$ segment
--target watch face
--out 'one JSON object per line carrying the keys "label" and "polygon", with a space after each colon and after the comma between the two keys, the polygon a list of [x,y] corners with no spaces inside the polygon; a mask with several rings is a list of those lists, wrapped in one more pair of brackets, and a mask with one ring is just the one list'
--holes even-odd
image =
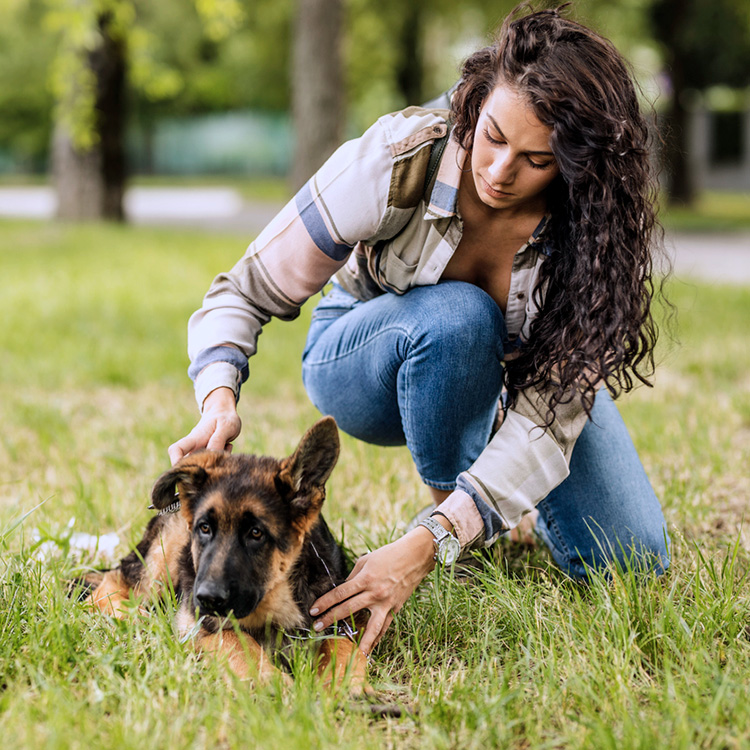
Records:
{"label": "watch face", "polygon": [[458,557],[460,552],[460,543],[452,534],[440,541],[437,554],[437,558],[440,563],[444,565],[452,565]]}

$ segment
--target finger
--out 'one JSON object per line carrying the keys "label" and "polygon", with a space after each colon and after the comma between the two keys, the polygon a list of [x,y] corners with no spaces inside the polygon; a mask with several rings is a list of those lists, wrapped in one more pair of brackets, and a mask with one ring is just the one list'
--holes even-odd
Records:
{"label": "finger", "polygon": [[394,610],[391,610],[387,616],[379,634],[377,636],[373,644],[373,647],[377,646],[380,641],[385,633],[392,623],[394,619]]}
{"label": "finger", "polygon": [[363,590],[362,582],[352,579],[332,589],[314,602],[310,610],[312,616],[325,612],[341,602],[354,596]]}
{"label": "finger", "polygon": [[226,450],[226,445],[232,442],[239,434],[239,430],[235,423],[220,419],[213,425],[213,429],[208,429],[208,438],[206,447],[210,450],[221,451]]}
{"label": "finger", "polygon": [[228,441],[226,436],[218,431],[215,431],[207,443],[206,448],[213,451],[223,451]]}
{"label": "finger", "polygon": [[173,466],[182,458],[193,450],[195,449],[196,440],[191,433],[187,436],[170,445],[168,449],[168,455]]}
{"label": "finger", "polygon": [[367,553],[361,556],[356,562],[354,567],[351,572],[347,577],[346,581],[350,581],[356,577],[362,569],[367,561],[368,557]]}
{"label": "finger", "polygon": [[313,623],[313,629],[318,632],[333,625],[336,622],[340,622],[349,618],[355,613],[367,608],[372,602],[372,600],[365,591],[361,595],[355,596],[328,610]]}
{"label": "finger", "polygon": [[386,617],[382,615],[380,609],[373,609],[364,634],[359,643],[359,649],[368,656],[373,647],[387,627],[385,623]]}

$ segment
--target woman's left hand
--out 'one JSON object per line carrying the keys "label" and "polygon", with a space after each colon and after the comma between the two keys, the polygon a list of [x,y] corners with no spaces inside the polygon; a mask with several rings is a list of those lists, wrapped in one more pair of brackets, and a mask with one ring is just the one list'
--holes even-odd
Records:
{"label": "woman's left hand", "polygon": [[421,525],[396,541],[359,558],[346,582],[333,589],[313,603],[310,613],[314,617],[319,613],[324,613],[313,625],[319,631],[363,609],[370,610],[370,617],[364,634],[359,643],[359,647],[366,655],[376,645],[391,623],[395,615],[435,565],[433,535]]}

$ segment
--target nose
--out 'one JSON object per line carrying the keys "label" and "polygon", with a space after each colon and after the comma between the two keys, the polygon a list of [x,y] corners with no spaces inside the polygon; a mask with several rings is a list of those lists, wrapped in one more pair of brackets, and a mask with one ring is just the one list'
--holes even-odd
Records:
{"label": "nose", "polygon": [[496,153],[488,171],[492,182],[492,186],[507,185],[512,183],[515,176],[514,159],[509,149],[505,148]]}
{"label": "nose", "polygon": [[203,581],[197,587],[194,594],[195,599],[202,613],[210,613],[222,616],[228,614],[228,606],[230,597],[230,593],[228,587],[223,585],[219,582],[213,581]]}

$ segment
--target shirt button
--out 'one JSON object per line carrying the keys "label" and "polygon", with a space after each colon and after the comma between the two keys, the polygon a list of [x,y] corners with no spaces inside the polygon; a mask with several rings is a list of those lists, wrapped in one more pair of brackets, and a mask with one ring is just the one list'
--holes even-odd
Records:
{"label": "shirt button", "polygon": [[520,301],[521,300],[525,299],[525,293],[521,292],[520,291],[517,295],[517,297]]}

